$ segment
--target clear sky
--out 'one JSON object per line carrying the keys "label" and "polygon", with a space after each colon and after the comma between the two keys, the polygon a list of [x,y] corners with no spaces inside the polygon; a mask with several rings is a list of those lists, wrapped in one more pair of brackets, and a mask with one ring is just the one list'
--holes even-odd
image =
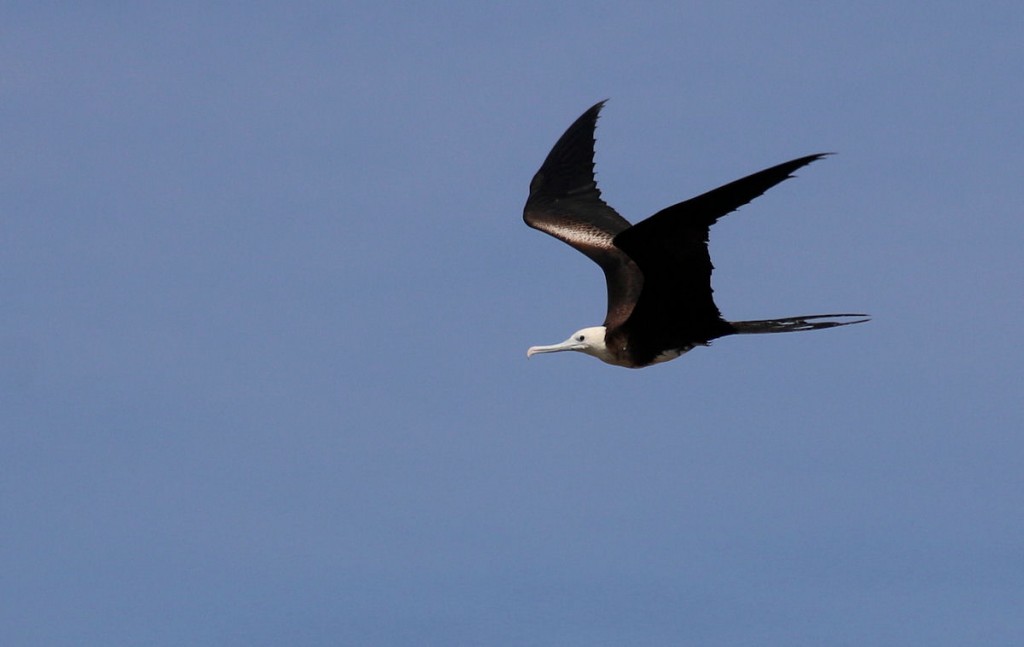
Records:
{"label": "clear sky", "polygon": [[[14,645],[1024,645],[1024,351],[1024,218],[1024,4],[951,2],[595,3],[166,3],[114,9],[109,3],[4,3],[0,24],[0,644]],[[715,226],[711,239],[717,303],[730,320],[861,310],[875,316],[870,324],[822,332],[724,339],[667,364],[632,372],[575,353],[525,358],[527,346],[555,342],[604,318],[604,282],[593,262],[520,220],[529,180],[559,135],[587,106],[609,97],[598,130],[598,174],[606,199],[630,220],[772,164],[810,153],[836,151]]]}

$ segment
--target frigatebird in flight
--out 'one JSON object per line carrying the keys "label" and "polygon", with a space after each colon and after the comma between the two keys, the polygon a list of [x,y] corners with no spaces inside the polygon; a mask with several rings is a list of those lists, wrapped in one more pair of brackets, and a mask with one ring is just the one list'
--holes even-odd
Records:
{"label": "frigatebird in flight", "polygon": [[527,355],[571,350],[586,353],[612,365],[639,368],[674,359],[695,347],[727,335],[790,332],[829,328],[868,321],[867,314],[811,315],[752,321],[729,322],[723,319],[713,300],[711,284],[712,265],[708,250],[710,225],[791,176],[794,171],[827,155],[808,155],[758,172],[662,210],[633,226],[603,200],[594,177],[594,131],[603,100],[586,111],[561,136],[532,180],[523,216],[527,225],[556,237],[586,255],[603,269],[607,283],[608,307],[604,325],[580,329],[561,344],[529,347]]}

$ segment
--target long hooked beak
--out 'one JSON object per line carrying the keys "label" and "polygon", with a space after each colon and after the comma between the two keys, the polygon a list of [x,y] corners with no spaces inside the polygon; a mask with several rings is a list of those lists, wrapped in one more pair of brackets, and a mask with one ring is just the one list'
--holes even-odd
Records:
{"label": "long hooked beak", "polygon": [[561,343],[544,346],[536,346],[530,347],[527,351],[528,358],[536,354],[575,350],[580,350],[585,346],[571,338]]}

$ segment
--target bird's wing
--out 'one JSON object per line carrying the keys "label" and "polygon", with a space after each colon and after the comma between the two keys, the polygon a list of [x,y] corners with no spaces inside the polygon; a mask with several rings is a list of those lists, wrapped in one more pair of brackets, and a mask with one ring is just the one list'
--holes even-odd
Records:
{"label": "bird's wing", "polygon": [[630,223],[603,201],[594,176],[594,131],[603,100],[585,112],[561,136],[532,180],[528,199],[524,209],[524,219],[527,225],[551,235],[575,248],[600,265],[605,274],[608,292],[608,310],[605,326],[618,325],[628,317],[642,285],[642,275],[630,258],[612,243],[613,238],[630,227]]}
{"label": "bird's wing", "polygon": [[704,342],[734,331],[723,319],[712,297],[711,276],[713,268],[708,250],[709,229],[718,219],[751,201],[787,178],[797,169],[825,156],[818,154],[795,159],[758,172],[688,200],[666,208],[616,236],[613,242],[634,260],[644,275],[645,282],[637,303],[628,321],[622,326],[632,339],[643,339],[659,350]]}

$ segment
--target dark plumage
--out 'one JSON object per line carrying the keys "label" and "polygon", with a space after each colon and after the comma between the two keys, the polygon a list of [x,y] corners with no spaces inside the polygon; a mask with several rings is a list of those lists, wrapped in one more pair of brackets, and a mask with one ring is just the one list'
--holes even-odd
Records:
{"label": "dark plumage", "polygon": [[[785,332],[826,328],[867,321],[866,315],[852,314],[817,315],[745,322],[724,321],[713,300],[711,282],[712,265],[708,250],[709,229],[718,219],[745,204],[791,176],[794,171],[826,155],[810,155],[777,165],[664,209],[633,226],[603,200],[594,178],[594,133],[597,119],[604,102],[600,102],[581,115],[558,140],[530,184],[530,194],[523,211],[526,224],[560,239],[594,260],[605,272],[608,294],[608,310],[603,326],[585,328],[561,344],[530,348],[528,354],[566,350],[584,351],[612,364],[637,368],[672,359],[698,345],[706,345],[713,339],[734,334]],[[860,318],[853,321],[838,321],[834,318]]]}

